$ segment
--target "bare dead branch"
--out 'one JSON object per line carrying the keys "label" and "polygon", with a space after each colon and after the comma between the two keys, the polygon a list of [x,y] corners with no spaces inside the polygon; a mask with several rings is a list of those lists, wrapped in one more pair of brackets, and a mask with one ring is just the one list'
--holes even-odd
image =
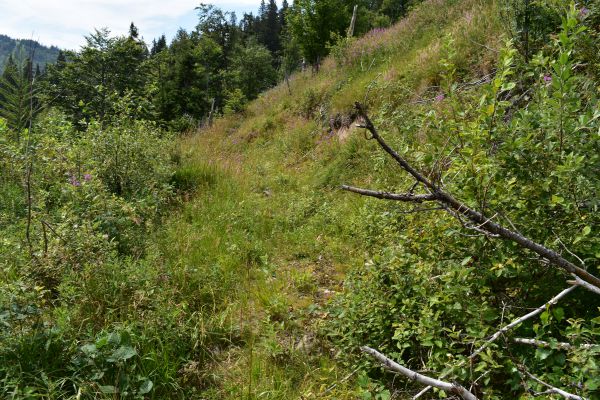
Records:
{"label": "bare dead branch", "polygon": [[600,295],[600,288],[591,284],[587,282],[575,275],[573,275],[575,279],[575,281],[566,281],[571,284],[576,284],[590,291]]}
{"label": "bare dead branch", "polygon": [[396,200],[396,201],[421,203],[427,201],[434,201],[435,197],[432,195],[416,195],[411,193],[399,194],[380,191],[376,191],[343,185],[341,188],[344,190],[355,193],[360,194],[364,196],[373,197],[381,199]]}
{"label": "bare dead branch", "polygon": [[41,224],[46,227],[63,242],[63,243],[68,244],[67,240],[64,239],[49,223],[43,220],[40,220]]}
{"label": "bare dead branch", "polygon": [[[526,320],[530,319],[546,310],[547,307],[556,303],[576,288],[581,285],[577,282],[573,282],[572,286],[562,291],[543,305],[537,308],[531,312],[517,319],[505,326],[495,333],[481,346],[469,355],[468,360],[472,360],[473,359],[495,341],[504,333],[519,325]],[[418,399],[430,390],[432,386],[428,386],[414,396],[413,395],[413,400]],[[448,371],[439,378],[443,379],[449,375],[450,371]],[[464,365],[464,361],[457,366]]]}
{"label": "bare dead branch", "polygon": [[411,210],[403,211],[396,211],[396,213],[401,214],[413,214],[422,212],[441,211],[445,210],[441,207],[432,207],[430,208],[415,208]]}
{"label": "bare dead branch", "polygon": [[558,234],[556,234],[553,230],[553,232],[556,236],[558,241],[569,254],[578,260],[582,267],[583,266],[585,269],[585,262],[578,256],[569,250],[569,249],[564,243],[561,239]]}
{"label": "bare dead branch", "polygon": [[552,348],[554,347],[561,350],[571,350],[579,348],[582,349],[590,349],[598,345],[590,344],[583,344],[579,346],[575,346],[569,343],[563,342],[558,342],[554,344],[544,341],[534,339],[526,338],[517,338],[513,339],[515,343],[531,345],[539,347],[548,348]]}
{"label": "bare dead branch", "polygon": [[548,307],[557,303],[561,299],[574,290],[580,285],[576,284],[562,291],[543,305],[539,307],[527,314],[515,320],[509,324],[505,326],[492,335],[489,339],[469,356],[469,359],[473,359],[495,341],[504,333],[521,324],[521,323],[538,315],[545,311]]}
{"label": "bare dead branch", "polygon": [[477,400],[477,397],[460,385],[443,381],[425,376],[400,365],[379,352],[367,346],[362,346],[361,350],[370,355],[388,369],[401,374],[416,382],[443,390],[448,393],[461,396],[465,400]]}
{"label": "bare dead branch", "polygon": [[438,202],[460,214],[479,226],[479,229],[483,230],[490,234],[497,235],[506,240],[512,241],[546,259],[551,263],[595,286],[600,288],[600,279],[564,258],[558,253],[532,240],[493,221],[481,213],[469,207],[456,199],[450,194],[444,191],[413,166],[386,143],[377,130],[361,104],[357,102],[356,107],[358,114],[363,120],[362,127],[368,130],[372,139],[376,140],[382,149],[387,153],[408,173],[418,182],[424,186]]}
{"label": "bare dead branch", "polygon": [[573,400],[585,400],[585,398],[565,391],[561,389],[555,387],[543,381],[531,374],[527,371],[523,371],[529,378],[542,385],[550,389],[545,393],[551,393],[560,395],[566,399]]}
{"label": "bare dead branch", "polygon": [[32,260],[34,257],[34,253],[31,236],[32,220],[32,181],[33,159],[31,158],[27,165],[26,177],[25,181],[26,189],[27,214],[26,233],[26,239],[28,246],[30,257]]}

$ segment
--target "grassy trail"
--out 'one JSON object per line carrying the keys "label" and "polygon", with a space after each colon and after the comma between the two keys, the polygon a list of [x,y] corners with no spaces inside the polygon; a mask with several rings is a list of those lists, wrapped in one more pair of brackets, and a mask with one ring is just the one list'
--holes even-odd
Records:
{"label": "grassy trail", "polygon": [[300,73],[291,78],[290,89],[284,84],[265,93],[241,115],[223,117],[212,126],[180,141],[181,165],[177,180],[195,190],[181,212],[170,221],[159,248],[169,269],[179,274],[180,293],[176,296],[192,318],[198,318],[198,345],[207,350],[204,362],[188,364],[183,370],[186,379],[203,389],[202,396],[217,399],[356,398],[363,390],[345,366],[345,356],[332,349],[323,328],[329,322],[328,304],[343,287],[347,272],[360,268],[386,240],[386,227],[371,219],[379,206],[384,216],[384,205],[340,192],[340,184],[355,183],[367,186],[380,179],[391,185],[404,183],[395,171],[382,171],[378,149],[353,126],[352,102],[366,99],[376,115],[407,108],[415,99],[431,97],[430,88],[437,83],[439,64],[445,50],[439,40],[450,32],[460,55],[458,67],[466,75],[479,76],[486,73],[494,58],[483,46],[472,46],[473,41],[493,48],[500,38],[489,36],[490,29],[499,29],[493,16],[493,1],[470,0],[462,2],[429,1],[391,29],[358,40],[345,50],[346,61],[327,59],[318,75]]}

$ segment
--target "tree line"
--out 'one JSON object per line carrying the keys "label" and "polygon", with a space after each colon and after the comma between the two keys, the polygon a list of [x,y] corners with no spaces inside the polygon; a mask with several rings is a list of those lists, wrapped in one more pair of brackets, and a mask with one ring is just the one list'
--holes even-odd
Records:
{"label": "tree line", "polygon": [[[137,106],[132,109],[133,117],[155,121],[180,131],[192,128],[202,121],[207,122],[216,114],[242,111],[246,103],[296,70],[307,65],[317,66],[335,43],[346,35],[354,7],[358,9],[355,32],[357,36],[377,27],[387,26],[405,14],[414,0],[322,0],[297,0],[291,5],[285,0],[278,6],[275,0],[262,0],[257,14],[245,13],[240,20],[234,12],[226,12],[214,6],[202,4],[198,7],[198,24],[191,32],[180,29],[169,44],[165,35],[153,40],[149,47],[141,37],[137,27],[132,23],[127,36],[114,36],[106,29],[98,29],[85,38],[85,43],[79,51],[60,51],[56,63],[48,66],[46,73],[35,75],[28,60],[18,66],[11,58],[12,65],[4,71],[1,85],[5,92],[27,92],[31,82],[21,79],[24,72],[36,82],[36,102],[53,105],[65,112],[74,124],[83,125],[93,120],[108,121],[114,114],[114,100],[127,94]],[[1,106],[9,125],[13,119],[5,111],[12,108],[21,100],[6,95]],[[13,129],[23,124],[12,123]]]}

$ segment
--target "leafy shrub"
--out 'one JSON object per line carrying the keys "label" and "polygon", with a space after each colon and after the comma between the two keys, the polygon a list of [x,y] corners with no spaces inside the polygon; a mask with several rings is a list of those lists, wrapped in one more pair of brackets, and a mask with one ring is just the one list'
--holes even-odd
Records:
{"label": "leafy shrub", "polygon": [[[460,231],[461,224],[446,214],[430,216],[400,205],[385,210],[397,209],[395,216],[383,217],[381,207],[367,207],[364,224],[376,235],[384,234],[390,241],[363,266],[348,276],[344,293],[331,306],[333,317],[325,333],[349,354],[362,345],[376,347],[403,364],[473,384],[473,391],[487,398],[517,397],[542,388],[520,371],[525,368],[545,382],[594,398],[598,396],[597,346],[581,347],[583,343],[599,343],[598,314],[600,299],[581,289],[534,320],[527,321],[471,361],[467,356],[502,326],[545,302],[565,288],[567,277],[512,244]],[[572,5],[566,9],[552,48],[533,57],[531,62],[520,63],[511,42],[502,50],[495,78],[476,93],[459,91],[457,85],[444,83],[454,75],[446,72],[440,79],[448,94],[435,100],[442,107],[426,107],[378,121],[378,125],[400,127],[400,135],[383,134],[428,176],[454,195],[540,243],[578,256],[592,274],[598,274],[599,241],[592,233],[600,223],[595,201],[600,187],[599,125],[598,100],[590,76],[574,68],[581,56],[577,46],[586,27],[579,16],[580,11]],[[374,155],[372,162],[380,167],[379,186],[405,187],[410,184],[387,172],[392,162]],[[511,335],[535,338],[550,343],[569,342],[575,345],[567,350],[551,346],[547,349],[516,345]],[[451,59],[444,59],[442,71],[453,71]],[[348,362],[365,366],[366,362],[352,357]],[[524,104],[517,100],[523,95],[530,100]],[[416,134],[412,129],[415,125],[423,127]]]}
{"label": "leafy shrub", "polygon": [[309,88],[303,92],[301,100],[297,112],[306,119],[310,119],[315,117],[315,115],[324,104],[325,100],[325,94],[319,92],[312,88]]}
{"label": "leafy shrub", "polygon": [[100,396],[117,396],[121,398],[142,398],[152,390],[154,384],[148,377],[141,375],[136,360],[139,356],[134,344],[134,338],[126,331],[113,331],[98,335],[95,341],[81,346],[72,363],[72,367],[77,371],[77,375],[88,378],[84,382],[79,392],[86,398],[96,398]]}
{"label": "leafy shrub", "polygon": [[245,110],[247,103],[247,99],[241,89],[237,88],[230,92],[227,97],[225,101],[224,110],[225,115],[229,115],[243,112]]}

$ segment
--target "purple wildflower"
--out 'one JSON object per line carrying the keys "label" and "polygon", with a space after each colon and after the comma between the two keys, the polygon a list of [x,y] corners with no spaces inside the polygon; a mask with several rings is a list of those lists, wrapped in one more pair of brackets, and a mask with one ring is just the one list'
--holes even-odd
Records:
{"label": "purple wildflower", "polygon": [[84,176],[84,180],[87,182],[91,181],[92,179],[92,175],[88,173],[89,174],[85,174]]}
{"label": "purple wildflower", "polygon": [[543,79],[545,83],[551,83],[552,81],[552,76],[550,75],[544,75]]}
{"label": "purple wildflower", "polygon": [[581,18],[585,18],[590,12],[590,10],[588,8],[584,7],[582,7],[579,12],[580,19]]}
{"label": "purple wildflower", "polygon": [[71,175],[69,181],[71,185],[77,187],[81,186],[81,184],[74,175]]}
{"label": "purple wildflower", "polygon": [[444,94],[440,94],[434,98],[438,102],[440,102],[444,100],[445,99],[445,95]]}

